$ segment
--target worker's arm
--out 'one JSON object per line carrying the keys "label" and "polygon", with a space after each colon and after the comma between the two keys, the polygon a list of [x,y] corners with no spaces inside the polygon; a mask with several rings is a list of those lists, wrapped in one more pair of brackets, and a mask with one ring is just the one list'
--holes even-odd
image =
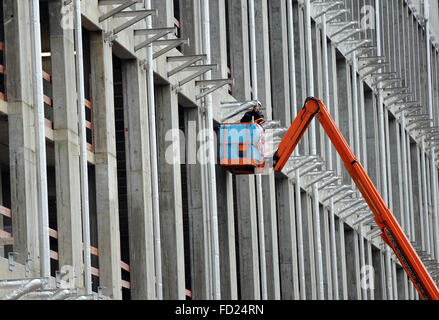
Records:
{"label": "worker's arm", "polygon": [[315,98],[308,98],[305,103],[304,107],[297,116],[284,138],[281,142],[277,151],[274,156],[274,166],[277,171],[281,171],[301,139],[313,118],[317,117],[343,161],[347,170],[357,186],[375,217],[375,221],[382,232],[382,239],[393,249],[415,286],[422,298],[429,299],[439,300],[439,291],[434,282],[395,218],[388,208],[368,175],[353,153],[345,139],[330,115],[325,105],[319,100]]}

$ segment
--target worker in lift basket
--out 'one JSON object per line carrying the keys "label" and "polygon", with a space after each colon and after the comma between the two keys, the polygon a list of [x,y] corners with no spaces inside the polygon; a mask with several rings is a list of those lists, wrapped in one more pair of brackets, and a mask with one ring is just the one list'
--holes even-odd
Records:
{"label": "worker in lift basket", "polygon": [[258,100],[257,104],[255,104],[253,108],[247,112],[245,114],[241,120],[241,123],[249,123],[254,122],[260,125],[263,125],[261,124],[265,123],[264,116],[260,110],[262,106],[262,105]]}

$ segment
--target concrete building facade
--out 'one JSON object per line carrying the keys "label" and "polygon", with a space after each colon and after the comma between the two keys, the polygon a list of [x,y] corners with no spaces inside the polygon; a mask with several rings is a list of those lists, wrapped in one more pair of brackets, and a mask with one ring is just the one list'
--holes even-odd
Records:
{"label": "concrete building facade", "polygon": [[[39,1],[43,80],[46,155],[48,206],[50,245],[50,279],[46,285],[35,282],[32,290],[29,282],[41,278],[40,226],[37,139],[33,48],[32,1],[2,0],[0,29],[0,168],[0,293],[9,296],[27,284],[23,299],[62,297],[72,299],[129,299],[362,300],[412,300],[420,298],[394,253],[385,245],[371,214],[321,127],[314,123],[282,173],[268,172],[260,177],[232,175],[218,164],[218,126],[231,110],[224,103],[261,100],[269,125],[281,132],[290,125],[309,95],[323,99],[342,132],[404,230],[437,281],[439,274],[439,230],[437,151],[439,119],[439,21],[437,1],[375,0],[133,0],[81,0],[81,8],[84,86],[88,180],[81,181],[81,132],[77,98],[77,48],[74,15],[75,1]],[[92,292],[87,292],[86,268],[81,183],[88,184]],[[215,156],[211,152],[210,137],[214,140]],[[216,164],[208,163],[209,155],[217,159]],[[227,122],[239,121],[239,114]],[[209,136],[211,124],[216,135]]]}

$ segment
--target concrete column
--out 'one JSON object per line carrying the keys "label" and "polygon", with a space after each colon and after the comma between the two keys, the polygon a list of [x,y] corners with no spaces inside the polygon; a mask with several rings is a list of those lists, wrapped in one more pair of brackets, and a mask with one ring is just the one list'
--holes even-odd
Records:
{"label": "concrete column", "polygon": [[294,195],[294,188],[288,179],[276,179],[276,183],[277,203],[279,242],[279,257],[281,285],[281,294],[283,300],[299,300],[300,296],[299,291],[298,259],[297,254],[298,250],[296,240],[296,227]]}
{"label": "concrete column", "polygon": [[[351,83],[351,75],[350,68],[344,58],[337,60],[337,70],[338,92],[338,103],[334,108],[338,108],[339,124],[339,128],[349,145],[353,145],[353,117],[352,110]],[[343,178],[343,184],[353,184],[352,180],[347,171],[342,167],[341,174]],[[340,158],[337,158],[337,162],[341,163]]]}
{"label": "concrete column", "polygon": [[146,73],[140,70],[137,60],[122,60],[122,77],[124,110],[125,132],[126,164],[129,238],[131,295],[132,299],[155,299],[153,228],[151,186],[150,178],[151,174],[149,155],[148,115],[146,105]]}
{"label": "concrete column", "polygon": [[[201,51],[202,47],[201,28],[200,6],[200,2],[196,0],[185,0],[180,2],[180,12],[181,34],[181,38],[185,39],[189,39],[190,46],[184,46],[181,52],[185,55],[191,55],[205,53]],[[219,41],[212,41],[212,43],[217,42],[219,45]]]}
{"label": "concrete column", "polygon": [[99,268],[100,272],[99,279],[100,285],[104,287],[103,294],[117,300],[122,298],[121,285],[121,268],[120,263],[121,259],[120,242],[119,213],[116,149],[113,81],[112,56],[112,48],[104,42],[102,32],[90,33],[90,47],[93,105],[94,134],[96,190],[96,205],[99,254]]}
{"label": "concrete column", "polygon": [[238,218],[239,264],[241,292],[241,299],[246,300],[260,300],[260,294],[259,259],[258,239],[257,232],[256,202],[254,177],[238,177],[236,179],[236,184],[235,188],[237,202],[236,207]]}
{"label": "concrete column", "polygon": [[[369,287],[368,294],[369,300],[375,300],[375,279],[377,276],[375,269],[372,269],[373,273],[373,279],[371,279],[368,283]],[[372,243],[370,240],[367,240],[367,248],[366,246],[367,254],[367,265],[373,268],[373,264]]]}
{"label": "concrete column", "polygon": [[325,295],[328,300],[333,300],[333,291],[332,262],[331,242],[330,223],[330,216],[331,212],[324,207],[325,206],[320,205],[321,219],[320,221],[322,233],[322,250],[324,277]]}
{"label": "concrete column", "polygon": [[316,256],[315,258],[314,239],[314,224],[312,202],[310,197],[306,192],[302,192],[301,196],[302,214],[303,218],[302,223],[302,227],[304,235],[304,262],[305,268],[306,290],[306,300],[316,300],[317,298],[316,266],[315,264]]}
{"label": "concrete column", "polygon": [[209,240],[207,237],[207,205],[204,200],[204,194],[205,190],[202,177],[202,167],[197,160],[196,156],[199,149],[199,144],[197,140],[197,135],[200,130],[201,116],[198,108],[184,108],[184,112],[185,154],[186,177],[188,204],[189,230],[191,265],[191,283],[192,299],[197,300],[202,300],[209,299],[211,294],[210,289],[209,258],[208,254]]}
{"label": "concrete column", "polygon": [[372,250],[372,257],[373,267],[375,272],[374,287],[375,287],[374,294],[374,300],[384,300],[385,298],[385,267],[383,261],[383,256],[382,251],[374,247]]}
{"label": "concrete column", "polygon": [[389,137],[390,141],[389,146],[390,151],[389,156],[390,167],[389,170],[391,173],[393,185],[392,190],[392,205],[391,210],[397,219],[400,225],[403,225],[403,206],[403,176],[401,159],[402,159],[401,151],[400,136],[400,127],[395,118],[391,117],[389,124]]}
{"label": "concrete column", "polygon": [[155,27],[173,27],[174,25],[174,11],[173,0],[151,0],[152,8],[158,10],[158,15],[152,18],[152,25]]}
{"label": "concrete column", "polygon": [[[280,287],[279,262],[277,220],[276,205],[275,179],[273,171],[270,174],[262,177],[262,178],[265,236],[265,240],[267,272],[267,288],[268,298],[277,300],[280,299]],[[273,119],[271,85],[270,87],[271,76],[269,32],[268,9],[268,4],[267,0],[255,0],[255,11],[256,43],[260,45],[256,51],[258,78],[258,97],[265,109],[265,115],[268,120]]]}
{"label": "concrete column", "polygon": [[250,76],[249,45],[248,14],[247,1],[243,0],[228,0],[228,10],[229,30],[228,34],[229,38],[230,65],[232,77],[236,81],[232,89],[232,95],[238,100],[247,100],[251,99],[250,90]]}
{"label": "concrete column", "polygon": [[180,145],[179,136],[171,133],[171,130],[178,130],[179,125],[178,114],[178,97],[175,91],[171,89],[170,85],[156,86],[156,105],[158,149],[159,167],[159,181],[161,217],[160,223],[161,231],[162,264],[163,280],[163,293],[164,299],[185,299],[185,281],[182,206],[181,174],[180,169],[179,155]]}
{"label": "concrete column", "polygon": [[218,70],[212,72],[212,79],[221,78],[228,78],[227,65],[227,46],[225,45],[227,42],[226,21],[225,2],[226,0],[209,0],[210,18],[210,33],[211,39],[217,39],[217,41],[211,41],[211,64],[218,64]]}
{"label": "concrete column", "polygon": [[218,193],[218,216],[219,238],[220,257],[221,285],[221,298],[227,300],[234,300],[238,299],[237,277],[237,273],[235,241],[235,220],[233,206],[234,206],[233,195],[233,177],[230,173],[226,172],[217,165],[217,177],[218,190],[225,190],[227,191]]}
{"label": "concrete column", "polygon": [[339,296],[341,300],[348,300],[348,294],[347,273],[345,243],[345,234],[344,229],[345,225],[343,221],[337,218],[336,217],[335,222],[337,249],[336,251],[337,255],[338,267]]}
{"label": "concrete column", "polygon": [[358,236],[355,231],[348,227],[345,229],[345,233],[346,259],[346,266],[348,290],[348,300],[361,300],[361,292],[359,296],[358,287],[358,283],[357,279],[358,271],[358,248]]}
{"label": "concrete column", "polygon": [[[236,196],[236,210],[238,214],[238,221],[239,265],[241,292],[241,299],[260,299],[259,256],[257,225],[257,214],[255,188],[255,180],[253,176],[237,176],[235,188]],[[248,19],[248,14],[247,1],[243,0],[228,0],[229,38],[231,68],[232,76],[235,80],[235,84],[233,87],[232,95],[238,100],[251,100],[250,87],[250,73]]]}
{"label": "concrete column", "polygon": [[56,195],[59,265],[60,269],[67,264],[74,267],[76,277],[75,282],[77,286],[82,286],[82,276],[81,278],[83,260],[82,249],[81,203],[80,186],[79,155],[78,116],[76,98],[76,87],[74,45],[74,34],[72,29],[63,29],[60,22],[63,17],[61,13],[62,3],[58,1],[49,3],[50,29],[50,36],[52,75],[53,117],[55,150]]}
{"label": "concrete column", "polygon": [[281,0],[268,0],[269,17],[270,43],[269,41],[270,50],[271,72],[274,76],[271,77],[273,112],[273,118],[280,120],[282,126],[288,127],[291,125],[290,88],[289,80],[288,47],[287,13],[286,6],[286,2]]}
{"label": "concrete column", "polygon": [[8,100],[9,146],[12,222],[12,230],[14,238],[13,250],[20,255],[14,258],[23,264],[28,257],[32,259],[30,266],[35,275],[39,275],[38,213],[36,209],[38,207],[37,198],[36,160],[35,149],[35,128],[33,104],[32,74],[28,71],[32,69],[31,49],[30,6],[28,1],[5,0],[3,4],[4,21],[10,21],[4,25],[5,35],[5,58],[7,62],[8,74],[6,81]]}

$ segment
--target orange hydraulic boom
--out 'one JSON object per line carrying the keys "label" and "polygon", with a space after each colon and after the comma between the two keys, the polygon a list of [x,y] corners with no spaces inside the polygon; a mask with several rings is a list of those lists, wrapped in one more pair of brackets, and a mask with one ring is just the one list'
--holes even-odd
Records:
{"label": "orange hydraulic boom", "polygon": [[315,98],[308,98],[303,108],[299,113],[281,142],[278,149],[273,158],[274,162],[274,167],[276,171],[281,171],[287,162],[312,120],[316,116],[342,159],[347,170],[357,186],[375,217],[375,221],[382,232],[381,237],[394,251],[401,263],[420,295],[422,299],[439,300],[439,291],[433,280],[400,226],[380,195],[370,178],[363,167],[353,153],[347,142],[332,118],[323,102]]}

